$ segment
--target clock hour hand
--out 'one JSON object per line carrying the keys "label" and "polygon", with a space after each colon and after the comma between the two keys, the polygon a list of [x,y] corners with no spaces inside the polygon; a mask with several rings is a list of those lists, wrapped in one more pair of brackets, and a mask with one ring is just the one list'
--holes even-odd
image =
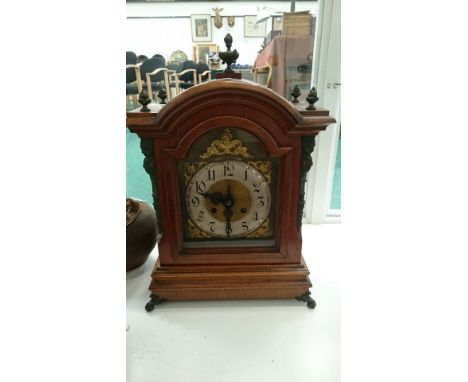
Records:
{"label": "clock hour hand", "polygon": [[223,195],[219,192],[210,193],[206,192],[202,193],[203,192],[199,192],[199,194],[205,197],[208,197],[212,203],[216,205],[222,203],[223,201]]}

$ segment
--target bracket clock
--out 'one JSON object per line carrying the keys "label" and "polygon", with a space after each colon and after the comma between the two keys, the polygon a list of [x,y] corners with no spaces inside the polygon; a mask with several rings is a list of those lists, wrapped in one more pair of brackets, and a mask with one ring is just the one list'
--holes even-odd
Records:
{"label": "bracket clock", "polygon": [[267,88],[250,82],[233,79],[222,79],[204,83],[188,89],[166,104],[152,104],[127,113],[127,127],[140,136],[145,169],[151,177],[154,203],[161,238],[158,245],[159,256],[152,272],[150,288],[152,296],[145,309],[150,312],[158,304],[166,300],[247,299],[276,299],[295,298],[312,308],[316,305],[310,294],[309,272],[301,253],[301,222],[304,204],[304,186],[306,175],[312,164],[311,156],[317,134],[335,121],[326,110],[288,101]]}

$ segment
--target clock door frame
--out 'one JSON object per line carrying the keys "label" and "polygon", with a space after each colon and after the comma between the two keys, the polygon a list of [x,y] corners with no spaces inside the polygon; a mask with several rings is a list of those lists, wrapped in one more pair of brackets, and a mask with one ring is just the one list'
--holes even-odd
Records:
{"label": "clock door frame", "polygon": [[[176,147],[171,147],[171,144],[162,142],[156,151],[156,159],[165,170],[160,172],[159,182],[164,185],[160,192],[161,202],[168,206],[163,214],[162,218],[169,221],[169,234],[160,241],[160,250],[161,262],[166,264],[209,263],[282,263],[300,261],[300,238],[296,230],[289,227],[295,227],[296,207],[288,196],[293,195],[298,192],[298,182],[288,182],[282,180],[297,176],[291,173],[290,169],[299,167],[299,161],[300,145],[296,139],[283,137],[279,146],[277,138],[257,123],[238,116],[230,116],[217,116],[204,120],[187,131],[178,142]],[[279,159],[277,199],[277,219],[275,237],[277,246],[273,247],[253,247],[231,248],[227,247],[219,248],[183,248],[182,212],[181,207],[184,201],[180,199],[180,193],[177,169],[178,161],[185,159],[192,144],[206,133],[225,127],[230,127],[247,131],[258,138],[263,144],[268,156]]]}

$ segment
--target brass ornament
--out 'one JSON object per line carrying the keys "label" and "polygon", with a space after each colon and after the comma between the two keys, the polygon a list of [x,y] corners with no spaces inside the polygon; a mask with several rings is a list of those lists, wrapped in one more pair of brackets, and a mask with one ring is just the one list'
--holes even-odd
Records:
{"label": "brass ornament", "polygon": [[205,165],[207,163],[201,162],[187,162],[185,165],[185,169],[184,173],[185,179],[185,185],[187,186],[190,180],[194,173],[195,173]]}
{"label": "brass ornament", "polygon": [[190,238],[195,238],[193,239],[202,238],[210,238],[210,236],[206,233],[198,228],[191,220],[192,219],[188,219],[188,230]]}
{"label": "brass ornament", "polygon": [[267,218],[258,229],[257,229],[253,232],[245,236],[248,238],[264,238],[270,235],[269,219]]}
{"label": "brass ornament", "polygon": [[271,162],[269,161],[249,161],[248,164],[260,171],[264,176],[269,184],[271,183]]}
{"label": "brass ornament", "polygon": [[207,151],[199,156],[203,159],[207,159],[212,156],[227,155],[235,155],[242,156],[248,158],[253,157],[248,152],[247,146],[246,148],[241,141],[236,139],[232,139],[233,137],[229,129],[224,129],[220,139],[214,140],[211,144],[206,150]]}

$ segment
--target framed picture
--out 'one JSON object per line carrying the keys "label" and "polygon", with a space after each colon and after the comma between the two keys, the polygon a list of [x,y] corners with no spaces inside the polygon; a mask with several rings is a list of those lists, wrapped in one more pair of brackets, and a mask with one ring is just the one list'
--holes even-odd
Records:
{"label": "framed picture", "polygon": [[272,19],[272,31],[282,31],[283,29],[283,17],[281,16],[273,16]]}
{"label": "framed picture", "polygon": [[217,44],[195,44],[193,47],[193,60],[195,63],[202,62],[207,64],[210,65],[210,62],[208,61],[208,57],[210,53],[217,53],[219,49]]}
{"label": "framed picture", "polygon": [[208,42],[212,40],[211,21],[211,15],[207,14],[208,15],[191,15],[191,19],[192,41],[195,42]]}
{"label": "framed picture", "polygon": [[262,22],[263,23],[256,24],[256,16],[254,15],[252,16],[244,16],[244,37],[265,37],[266,31],[266,21]]}

